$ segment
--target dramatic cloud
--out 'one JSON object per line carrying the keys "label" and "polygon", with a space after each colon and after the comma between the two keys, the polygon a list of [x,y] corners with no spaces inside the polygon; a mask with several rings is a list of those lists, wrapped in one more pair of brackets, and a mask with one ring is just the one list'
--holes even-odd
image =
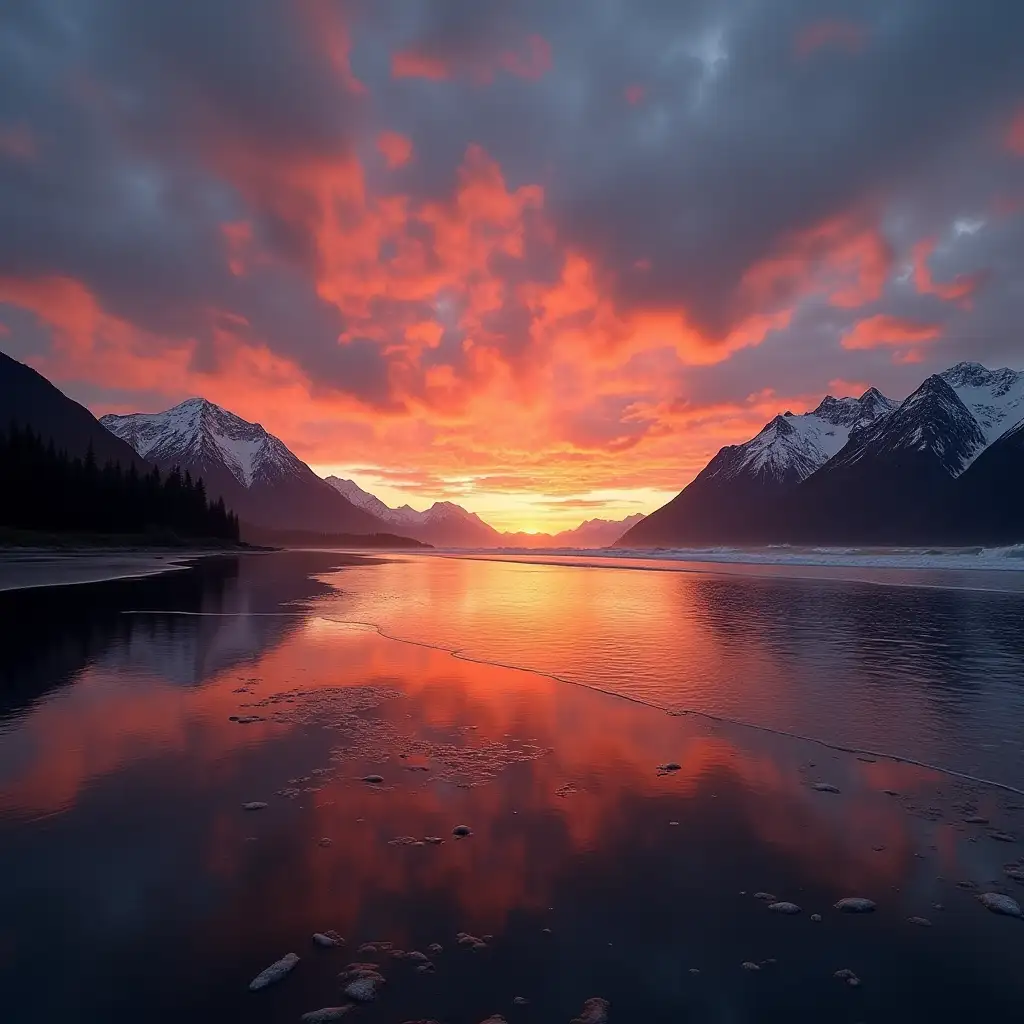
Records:
{"label": "dramatic cloud", "polygon": [[1024,7],[1011,0],[904,0],[896,13],[890,0],[608,0],[582,15],[576,0],[263,0],[185,4],[168,0],[36,0],[0,14],[0,339],[97,411],[159,408],[198,392],[268,426],[315,466],[338,468],[396,500],[457,497],[509,527],[562,528],[595,502],[654,504],[683,485],[721,444],[745,439],[777,411],[812,407],[833,382],[871,383],[898,397],[956,358],[1023,365],[1020,287],[1024,258]]}

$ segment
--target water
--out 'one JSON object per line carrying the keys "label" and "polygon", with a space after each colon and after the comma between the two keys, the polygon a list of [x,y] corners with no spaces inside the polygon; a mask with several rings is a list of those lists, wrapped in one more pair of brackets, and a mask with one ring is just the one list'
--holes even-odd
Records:
{"label": "water", "polygon": [[[1024,923],[987,913],[967,885],[1024,895],[1003,869],[1023,852],[990,832],[1024,833],[1024,797],[917,765],[825,747],[818,740],[911,757],[1021,787],[1020,594],[930,584],[926,587],[417,557],[344,568],[340,555],[299,553],[208,560],[193,570],[137,580],[0,595],[6,637],[0,657],[0,971],[4,1021],[297,1021],[303,1012],[345,1002],[337,976],[349,961],[378,961],[388,981],[378,1000],[351,1018],[375,1022],[427,1019],[474,1024],[497,1012],[514,1021],[568,1022],[592,995],[612,1001],[612,1021],[902,1021],[1015,1013],[1024,992],[1019,966]],[[419,951],[438,941],[434,974],[418,974],[410,961],[356,951],[372,939]],[[255,974],[291,950],[302,958],[288,979],[260,993],[246,990]],[[876,914],[849,918],[831,905],[850,894],[877,900]],[[762,889],[802,906],[797,917],[776,916],[752,895]],[[332,927],[347,938],[345,949],[317,950],[310,935]],[[457,945],[458,931],[493,936],[480,951]],[[442,846],[392,844],[392,840],[442,836]],[[864,980],[855,990],[832,976],[845,967]],[[819,780],[838,786],[840,794],[814,791]],[[682,707],[720,717],[667,714]]]}

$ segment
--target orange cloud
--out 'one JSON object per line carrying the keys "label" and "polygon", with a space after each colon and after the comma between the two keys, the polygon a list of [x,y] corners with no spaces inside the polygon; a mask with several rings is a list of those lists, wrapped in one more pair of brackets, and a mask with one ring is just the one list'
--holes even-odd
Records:
{"label": "orange cloud", "polygon": [[393,53],[391,59],[391,73],[394,78],[421,78],[432,81],[450,80],[464,73],[478,84],[488,84],[492,82],[498,69],[525,80],[538,80],[551,69],[553,62],[550,44],[543,36],[531,34],[524,37],[518,47],[491,53],[480,53],[466,56],[436,53],[415,47]]}
{"label": "orange cloud", "polygon": [[0,127],[0,156],[5,156],[14,160],[27,161],[34,159],[37,152],[35,137],[25,125],[14,125],[6,127]]}
{"label": "orange cloud", "polygon": [[246,270],[245,253],[252,241],[252,225],[246,221],[221,223],[221,230],[228,256],[228,262],[229,268],[234,276],[243,276]]}
{"label": "orange cloud", "polygon": [[913,280],[918,293],[933,295],[947,301],[955,302],[967,308],[971,306],[971,298],[986,276],[982,271],[969,275],[959,275],[951,282],[936,282],[932,277],[928,261],[937,244],[935,238],[927,238],[916,244],[913,249]]}
{"label": "orange cloud", "polygon": [[935,340],[941,336],[942,328],[940,324],[922,322],[885,314],[878,314],[860,321],[842,339],[842,346],[849,350],[860,350],[888,346],[903,346]]}
{"label": "orange cloud", "polygon": [[377,148],[384,158],[389,168],[394,169],[408,163],[413,153],[413,147],[411,139],[399,133],[389,131],[380,133],[377,138]]}
{"label": "orange cloud", "polygon": [[624,92],[625,98],[630,105],[637,105],[645,98],[646,90],[644,86],[639,84],[634,83],[627,86]]}
{"label": "orange cloud", "polygon": [[1004,143],[1007,149],[1018,156],[1024,157],[1024,106],[1017,113],[1007,128]]}
{"label": "orange cloud", "polygon": [[798,56],[805,57],[818,50],[825,48],[841,49],[854,54],[862,50],[866,42],[867,34],[863,26],[851,21],[825,20],[806,25],[797,35],[794,42],[794,49]]}
{"label": "orange cloud", "polygon": [[827,294],[831,304],[843,308],[855,308],[880,298],[893,264],[893,254],[889,244],[878,228],[855,215],[840,215],[790,235],[782,240],[774,253],[750,267],[742,278],[743,292],[755,307],[763,307],[815,292]]}

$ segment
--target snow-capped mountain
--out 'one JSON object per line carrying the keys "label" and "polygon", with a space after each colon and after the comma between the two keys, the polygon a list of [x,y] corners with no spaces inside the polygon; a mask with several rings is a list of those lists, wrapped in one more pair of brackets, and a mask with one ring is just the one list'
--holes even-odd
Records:
{"label": "snow-capped mountain", "polygon": [[760,484],[793,484],[805,479],[844,447],[852,431],[870,424],[896,407],[897,403],[871,388],[859,398],[826,396],[812,412],[795,415],[789,412],[776,416],[752,439],[742,444],[723,448],[700,474],[703,479],[722,483],[742,477]]}
{"label": "snow-capped mountain", "polygon": [[977,420],[943,376],[932,375],[894,410],[859,431],[829,463],[826,472],[840,472],[857,464],[869,465],[879,460],[905,456],[911,453],[930,454],[949,477],[957,477],[986,446],[986,436]]}
{"label": "snow-capped mountain", "polygon": [[250,422],[204,399],[194,397],[160,413],[108,414],[99,420],[107,430],[129,444],[140,456],[164,470],[177,466],[204,480],[209,495],[222,497],[245,525],[275,529],[364,534],[381,532],[385,528],[379,519],[357,507],[324,482],[281,441],[258,424]]}
{"label": "snow-capped mountain", "polygon": [[143,457],[159,465],[174,463],[198,468],[202,471],[225,469],[246,489],[259,480],[275,480],[286,476],[301,477],[308,468],[277,438],[265,431],[261,425],[252,423],[202,398],[191,398],[162,413],[152,414],[105,415],[99,420],[107,429],[130,444]]}
{"label": "snow-capped mountain", "polygon": [[[777,416],[752,440],[722,449],[688,487],[623,537],[622,547],[700,543],[869,541],[909,543],[974,537],[984,519],[972,489],[987,502],[1006,506],[1013,482],[996,483],[997,467],[1017,465],[1024,442],[1016,432],[1024,417],[1024,373],[1008,369],[990,370],[976,363],[963,362],[929,378],[902,402],[893,402],[872,387],[859,399],[827,397],[811,414]],[[989,516],[1006,533],[1009,523],[1019,522],[1024,540],[1024,513]],[[971,472],[972,462],[984,460],[984,471]],[[997,449],[991,458],[983,458],[989,449]]]}
{"label": "snow-capped mountain", "polygon": [[1024,418],[1024,373],[1007,368],[989,370],[977,362],[959,362],[939,375],[949,384],[961,400],[971,411],[984,433],[987,443],[991,443],[1004,433],[1008,427]]}
{"label": "snow-capped mountain", "polygon": [[373,494],[364,490],[351,480],[330,476],[325,479],[329,485],[355,505],[373,515],[401,534],[438,547],[494,547],[499,541],[500,534],[477,515],[452,502],[436,502],[423,512],[405,505],[393,510]]}

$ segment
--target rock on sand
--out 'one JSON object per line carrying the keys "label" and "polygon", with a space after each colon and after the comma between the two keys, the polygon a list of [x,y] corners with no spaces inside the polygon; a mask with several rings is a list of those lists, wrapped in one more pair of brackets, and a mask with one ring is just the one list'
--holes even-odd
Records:
{"label": "rock on sand", "polygon": [[869,913],[875,911],[876,907],[875,902],[869,899],[860,897],[852,897],[839,900],[834,906],[836,909],[846,913]]}
{"label": "rock on sand", "polygon": [[797,905],[790,902],[783,901],[770,904],[768,907],[770,911],[782,914],[793,915],[801,913],[801,908]]}
{"label": "rock on sand", "polygon": [[295,953],[289,953],[268,967],[249,983],[249,991],[258,991],[282,979],[293,969],[300,959]]}
{"label": "rock on sand", "polygon": [[347,1013],[354,1008],[354,1004],[347,1004],[342,1006],[326,1007],[303,1014],[300,1019],[303,1024],[326,1024],[329,1022],[339,1020]]}
{"label": "rock on sand", "polygon": [[987,892],[978,895],[978,900],[989,910],[994,913],[1018,918],[1022,916],[1021,908],[1017,901],[1003,893]]}
{"label": "rock on sand", "polygon": [[591,997],[584,1002],[580,1015],[572,1020],[569,1024],[607,1024],[610,1006],[608,1001],[599,997]]}

